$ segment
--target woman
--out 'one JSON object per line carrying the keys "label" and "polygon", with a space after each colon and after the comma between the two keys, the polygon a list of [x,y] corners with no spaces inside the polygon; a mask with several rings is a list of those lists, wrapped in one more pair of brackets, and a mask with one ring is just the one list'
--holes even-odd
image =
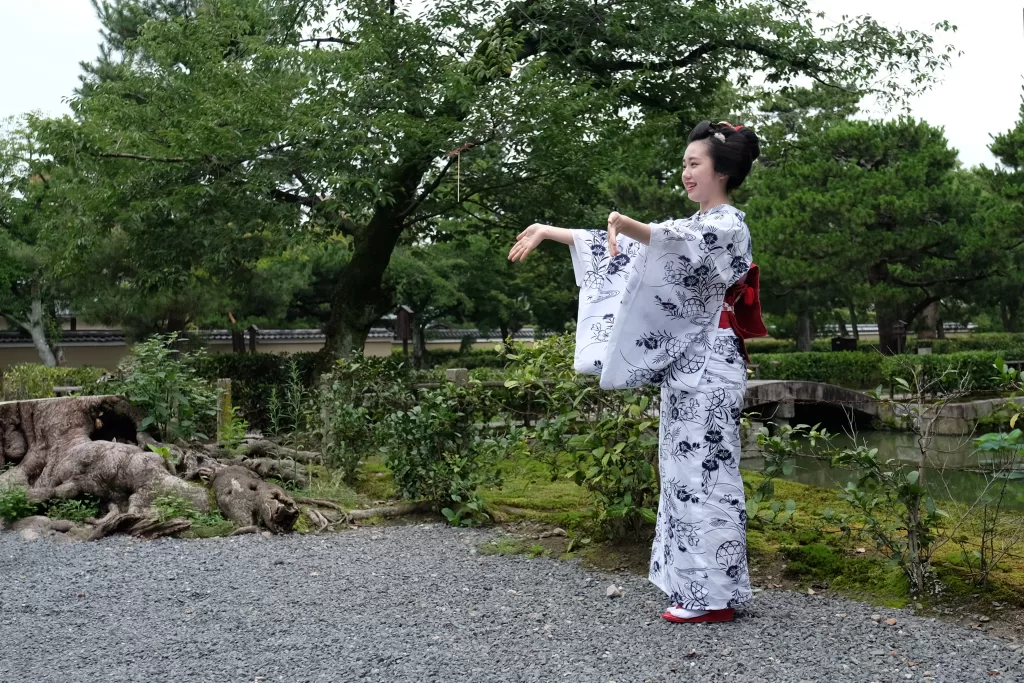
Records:
{"label": "woman", "polygon": [[752,599],[746,560],[746,517],[743,487],[738,468],[741,450],[739,425],[746,383],[746,355],[742,338],[765,335],[757,299],[757,269],[751,263],[751,241],[744,214],[728,203],[729,193],[742,183],[759,153],[759,138],[747,128],[704,121],[691,131],[684,157],[683,184],[689,198],[701,207],[691,218],[647,225],[612,211],[606,232],[564,229],[535,223],[519,235],[508,259],[520,262],[546,238],[570,245],[580,297],[575,356],[576,371],[599,375],[601,388],[610,389],[650,384],[662,387],[659,445],[661,492],[648,578],[668,595],[672,603],[661,616],[671,622],[688,623],[733,620],[735,606]]}

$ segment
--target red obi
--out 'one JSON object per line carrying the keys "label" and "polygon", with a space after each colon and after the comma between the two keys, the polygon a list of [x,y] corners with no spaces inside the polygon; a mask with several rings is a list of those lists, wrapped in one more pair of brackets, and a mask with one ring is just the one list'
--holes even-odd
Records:
{"label": "red obi", "polygon": [[762,320],[759,292],[759,270],[757,265],[752,263],[747,273],[726,291],[719,327],[725,329],[732,329],[741,341],[745,358],[749,363],[749,357],[742,341],[750,338],[767,336],[768,332]]}

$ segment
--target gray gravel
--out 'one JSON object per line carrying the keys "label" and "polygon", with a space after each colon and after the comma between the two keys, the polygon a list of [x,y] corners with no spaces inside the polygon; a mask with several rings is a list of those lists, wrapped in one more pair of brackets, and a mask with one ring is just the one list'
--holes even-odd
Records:
{"label": "gray gravel", "polygon": [[[1022,681],[1021,652],[1010,643],[975,631],[849,601],[777,591],[762,593],[734,624],[673,626],[657,618],[664,601],[659,591],[640,577],[591,573],[570,562],[473,554],[490,532],[454,530],[437,525],[361,529],[324,537],[239,537],[207,540],[134,542],[119,537],[96,543],[25,542],[14,533],[0,534],[0,682],[115,681],[175,682],[272,681],[488,682],[509,681],[671,681],[789,683],[804,681]],[[624,587],[624,597],[609,600],[604,594],[611,578]]]}

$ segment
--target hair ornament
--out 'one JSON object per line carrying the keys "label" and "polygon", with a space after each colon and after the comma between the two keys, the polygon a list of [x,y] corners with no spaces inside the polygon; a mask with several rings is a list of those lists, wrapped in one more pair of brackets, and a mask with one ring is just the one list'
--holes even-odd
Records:
{"label": "hair ornament", "polygon": [[721,142],[725,142],[725,137],[721,132],[717,132],[712,136],[714,137]]}

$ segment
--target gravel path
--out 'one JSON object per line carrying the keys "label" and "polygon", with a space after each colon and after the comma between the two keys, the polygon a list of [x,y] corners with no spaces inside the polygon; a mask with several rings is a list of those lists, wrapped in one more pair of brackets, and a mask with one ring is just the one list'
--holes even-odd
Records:
{"label": "gravel path", "polygon": [[[849,601],[777,591],[761,594],[735,623],[723,625],[671,625],[656,618],[664,603],[660,592],[640,577],[617,576],[626,594],[617,600],[604,597],[610,577],[584,571],[574,563],[538,558],[483,556],[473,550],[491,534],[424,525],[362,529],[324,537],[240,537],[205,540],[134,542],[119,537],[96,543],[25,542],[13,533],[0,534],[0,682],[82,681],[197,682],[254,681],[495,682],[527,681],[795,683],[802,681],[1023,681],[1022,654],[1008,643],[975,631]],[[899,619],[896,627],[871,621],[871,613]]]}

